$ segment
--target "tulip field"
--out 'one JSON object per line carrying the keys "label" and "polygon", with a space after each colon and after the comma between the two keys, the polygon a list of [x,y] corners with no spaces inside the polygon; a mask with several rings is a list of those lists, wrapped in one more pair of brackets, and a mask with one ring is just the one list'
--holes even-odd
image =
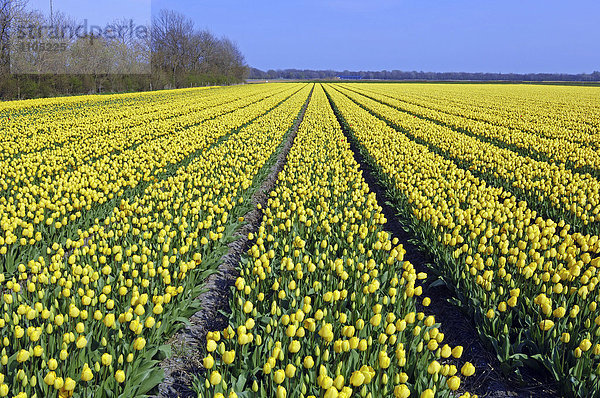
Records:
{"label": "tulip field", "polygon": [[[164,377],[161,362],[174,354],[168,342],[204,304],[198,299],[208,277],[216,273],[251,210],[258,208],[262,217],[254,224],[231,284],[221,293],[228,296],[227,326],[203,336],[199,366],[188,387],[197,397],[472,397],[468,381],[479,372],[461,346],[445,340],[443,325],[428,308],[431,300],[423,294],[423,283],[431,279],[445,284],[505,373],[518,376],[524,369],[546,375],[560,386],[560,394],[569,397],[600,397],[600,294],[596,288],[600,279],[600,89],[592,87],[474,84],[320,83],[291,82],[5,102],[0,105],[0,397],[118,397],[155,396]],[[435,263],[425,273],[406,260],[404,244],[388,229],[381,205],[386,200]],[[283,152],[286,159],[263,203],[255,203],[255,196]],[[365,166],[373,170],[387,197],[376,197],[362,173]]]}

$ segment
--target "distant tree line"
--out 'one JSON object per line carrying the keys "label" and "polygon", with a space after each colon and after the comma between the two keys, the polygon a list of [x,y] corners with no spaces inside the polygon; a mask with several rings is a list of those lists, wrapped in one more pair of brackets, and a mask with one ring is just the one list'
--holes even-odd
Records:
{"label": "distant tree line", "polygon": [[457,72],[426,72],[391,70],[393,71],[352,71],[346,70],[342,71],[326,70],[305,70],[291,69],[263,71],[252,67],[249,73],[249,79],[298,79],[302,80],[309,79],[330,80],[339,78],[381,80],[412,80],[445,81],[463,80],[468,81],[558,81],[581,82],[600,82],[600,72],[596,71],[589,74],[565,74],[545,73],[525,74],[503,73],[479,73]]}
{"label": "distant tree line", "polygon": [[248,69],[243,56],[237,46],[229,39],[215,37],[210,31],[197,29],[191,19],[174,11],[162,10],[152,20],[150,26],[134,26],[131,20],[116,21],[103,27],[91,27],[62,13],[47,16],[27,9],[27,0],[0,0],[0,99],[5,100],[92,93],[125,92],[198,86],[235,84],[243,82],[247,77]]}

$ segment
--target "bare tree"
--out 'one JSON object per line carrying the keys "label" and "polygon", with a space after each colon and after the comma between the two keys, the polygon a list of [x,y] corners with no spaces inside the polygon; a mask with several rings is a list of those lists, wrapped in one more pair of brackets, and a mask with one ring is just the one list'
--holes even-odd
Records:
{"label": "bare tree", "polygon": [[158,16],[153,20],[152,33],[152,51],[154,56],[153,61],[154,65],[161,69],[169,72],[172,85],[177,87],[178,75],[185,71],[185,66],[190,64],[190,54],[194,48],[193,44],[194,26],[193,22],[188,18],[174,11],[165,10],[161,10]]}
{"label": "bare tree", "polygon": [[10,71],[10,48],[11,30],[17,20],[26,20],[26,12],[27,0],[0,0],[0,76],[7,75]]}
{"label": "bare tree", "polygon": [[225,38],[219,39],[206,30],[195,30],[193,22],[183,15],[172,11],[162,10],[153,21],[152,38],[152,66],[156,77],[167,76],[169,87],[179,87],[185,84],[194,85],[202,82],[223,83],[243,80],[248,70],[243,57],[236,44]]}

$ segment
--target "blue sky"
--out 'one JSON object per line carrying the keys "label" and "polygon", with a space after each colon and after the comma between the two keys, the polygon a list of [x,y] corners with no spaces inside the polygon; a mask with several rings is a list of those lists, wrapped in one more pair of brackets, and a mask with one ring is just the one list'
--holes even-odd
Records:
{"label": "blue sky", "polygon": [[[557,72],[576,73],[600,70],[600,1],[514,0],[437,0],[404,1],[380,0],[363,1],[351,0],[291,1],[194,0],[152,0],[152,13],[162,8],[174,9],[191,17],[198,28],[208,29],[218,36],[227,36],[239,45],[249,65],[265,70],[283,68],[374,70],[389,69],[435,71],[500,72]],[[98,20],[132,15],[137,21],[147,14],[149,0],[100,0],[94,1],[54,0],[55,6],[75,14],[92,15]],[[32,4],[37,3],[45,5],[48,1],[32,0]]]}
{"label": "blue sky", "polygon": [[49,16],[50,4],[52,2],[54,12],[61,12],[66,14],[79,21],[88,20],[88,25],[106,26],[106,24],[125,19],[132,20],[139,25],[146,25],[150,23],[152,12],[152,0],[37,0],[28,0],[28,7],[32,9],[36,9]]}

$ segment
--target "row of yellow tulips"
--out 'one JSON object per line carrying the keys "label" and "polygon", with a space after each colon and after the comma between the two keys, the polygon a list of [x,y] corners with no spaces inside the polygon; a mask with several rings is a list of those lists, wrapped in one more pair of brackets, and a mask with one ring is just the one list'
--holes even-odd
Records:
{"label": "row of yellow tulips", "polygon": [[540,217],[522,201],[500,187],[491,186],[449,160],[414,142],[365,110],[335,89],[327,86],[327,91],[340,114],[369,159],[378,169],[400,211],[411,221],[414,230],[439,261],[437,271],[472,313],[481,334],[495,350],[500,361],[517,369],[524,364],[542,364],[561,383],[564,393],[581,397],[594,396],[600,394],[600,317],[597,312],[600,243],[598,237],[569,232],[569,224]]}

